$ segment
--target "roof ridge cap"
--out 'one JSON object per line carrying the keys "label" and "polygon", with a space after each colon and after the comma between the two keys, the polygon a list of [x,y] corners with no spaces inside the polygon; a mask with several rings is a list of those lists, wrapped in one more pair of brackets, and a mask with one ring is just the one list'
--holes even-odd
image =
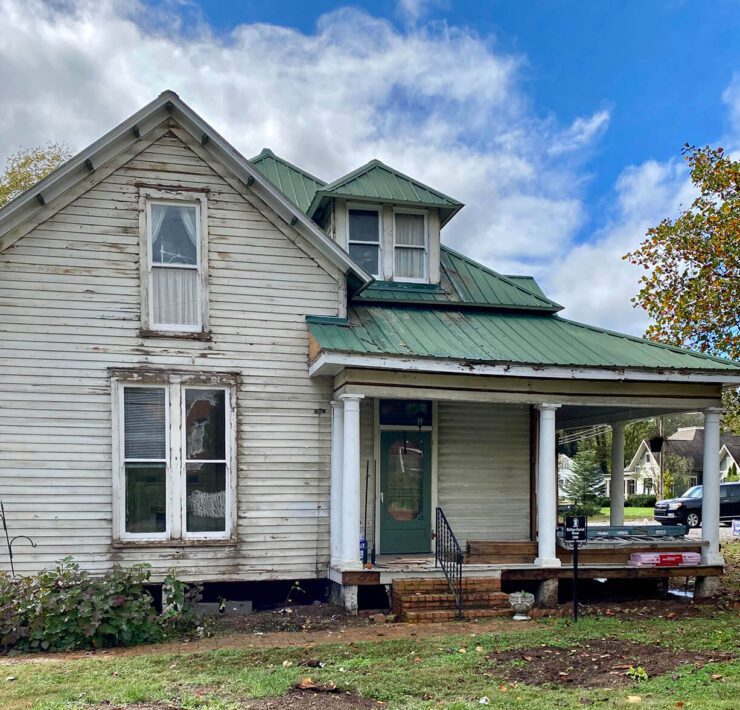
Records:
{"label": "roof ridge cap", "polygon": [[253,164],[265,157],[271,157],[275,160],[300,173],[317,183],[322,186],[322,188],[328,184],[321,178],[319,178],[306,170],[287,160],[278,155],[268,148],[263,148],[260,153],[252,158],[248,159],[249,164]]}

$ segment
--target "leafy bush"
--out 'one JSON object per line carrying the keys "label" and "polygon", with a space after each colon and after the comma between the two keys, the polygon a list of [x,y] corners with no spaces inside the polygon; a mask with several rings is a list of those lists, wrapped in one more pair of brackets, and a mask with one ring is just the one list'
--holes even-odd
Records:
{"label": "leafy bush", "polygon": [[202,584],[188,584],[178,579],[174,570],[171,570],[164,580],[162,588],[163,602],[163,610],[159,619],[165,632],[169,635],[181,635],[192,631],[196,628],[198,620],[195,607],[202,597]]}
{"label": "leafy bush", "polygon": [[597,504],[598,504],[600,508],[609,508],[611,504],[611,499],[607,496],[600,496],[597,500]]}
{"label": "leafy bush", "polygon": [[81,570],[69,556],[59,562],[55,569],[44,571],[35,576],[12,579],[8,574],[0,575],[0,648],[33,651],[44,650],[53,651],[141,644],[162,639],[162,631],[157,619],[152,597],[144,588],[150,577],[148,566],[138,565],[128,569],[115,568],[103,576],[93,577]]}
{"label": "leafy bush", "polygon": [[651,494],[634,494],[627,497],[625,504],[626,507],[654,507],[657,499],[655,495]]}

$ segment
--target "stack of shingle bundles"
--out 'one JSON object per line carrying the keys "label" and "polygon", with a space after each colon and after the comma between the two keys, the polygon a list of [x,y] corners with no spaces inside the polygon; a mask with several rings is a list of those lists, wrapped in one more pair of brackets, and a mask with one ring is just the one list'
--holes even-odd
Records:
{"label": "stack of shingle bundles", "polygon": [[641,553],[631,553],[628,564],[632,566],[641,567],[691,566],[700,564],[701,558],[700,554],[696,552],[673,552],[669,553],[661,552],[653,552],[647,553],[643,552]]}

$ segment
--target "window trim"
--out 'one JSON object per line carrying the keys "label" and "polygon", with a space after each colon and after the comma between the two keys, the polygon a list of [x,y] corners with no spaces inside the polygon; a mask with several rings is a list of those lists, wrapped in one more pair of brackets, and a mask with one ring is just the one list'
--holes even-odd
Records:
{"label": "window trim", "polygon": [[[394,281],[408,283],[429,283],[430,279],[430,245],[429,222],[428,210],[424,210],[398,207],[393,209],[393,277]],[[396,214],[420,215],[424,218],[424,244],[423,248],[409,245],[400,245],[397,243]],[[421,278],[405,277],[401,277],[396,274],[396,249],[410,249],[424,252],[424,276]]]}
{"label": "window trim", "polygon": [[[350,254],[350,244],[363,244],[377,246],[378,250],[378,254],[377,273],[371,273],[374,279],[383,279],[383,237],[384,233],[383,222],[383,210],[381,205],[374,204],[348,203],[346,207],[347,241],[347,253]],[[353,240],[351,237],[351,213],[353,210],[366,211],[375,211],[378,215],[378,242],[374,242],[361,240]]]}
{"label": "window trim", "polygon": [[[230,373],[182,373],[125,371],[116,370],[111,376],[112,432],[112,501],[113,544],[183,545],[199,543],[232,544],[236,542],[237,500],[237,477],[236,458],[237,444],[236,399],[238,376]],[[124,433],[124,391],[125,387],[164,388],[166,400],[166,504],[166,533],[132,533],[126,531],[126,495]],[[224,532],[190,533],[186,532],[186,481],[184,419],[185,389],[221,389],[225,391],[226,437],[226,523]]]}
{"label": "window trim", "polygon": [[[171,336],[184,335],[192,337],[209,332],[208,253],[208,207],[206,193],[185,191],[177,187],[157,189],[139,186],[139,225],[141,313],[142,332],[149,336]],[[151,297],[153,264],[150,234],[152,204],[183,206],[188,205],[196,207],[197,249],[197,296],[200,304],[199,313],[199,323],[191,326],[175,324],[159,324],[154,322],[153,313],[153,301]],[[164,265],[156,268],[193,268],[186,265],[177,267]]]}

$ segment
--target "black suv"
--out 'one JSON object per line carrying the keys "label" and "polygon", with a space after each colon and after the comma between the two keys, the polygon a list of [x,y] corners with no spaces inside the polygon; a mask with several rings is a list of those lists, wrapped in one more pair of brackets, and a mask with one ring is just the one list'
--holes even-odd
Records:
{"label": "black suv", "polygon": [[[681,497],[659,501],[655,504],[654,515],[655,520],[665,525],[672,524],[685,524],[694,529],[701,525],[702,492],[702,485],[690,487]],[[729,522],[735,518],[740,518],[740,482],[720,483],[720,521]]]}

